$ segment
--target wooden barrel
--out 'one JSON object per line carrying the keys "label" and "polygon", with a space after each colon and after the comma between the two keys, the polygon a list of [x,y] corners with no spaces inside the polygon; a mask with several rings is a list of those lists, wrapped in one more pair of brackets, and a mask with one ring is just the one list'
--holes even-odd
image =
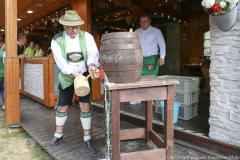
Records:
{"label": "wooden barrel", "polygon": [[136,33],[134,32],[114,32],[110,33],[107,33],[103,35],[101,40],[100,57],[100,61],[101,67],[106,73],[110,82],[115,83],[124,83],[135,82],[139,80],[140,78],[142,67],[142,59],[143,61],[142,54],[140,44],[140,42]]}

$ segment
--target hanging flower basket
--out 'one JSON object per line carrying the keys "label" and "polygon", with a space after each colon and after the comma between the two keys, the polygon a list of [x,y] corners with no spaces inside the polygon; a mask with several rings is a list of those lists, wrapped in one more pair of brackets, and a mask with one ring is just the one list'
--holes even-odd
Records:
{"label": "hanging flower basket", "polygon": [[202,2],[202,6],[203,6],[205,11],[210,15],[215,23],[219,28],[220,29],[224,31],[228,31],[231,30],[235,23],[237,18],[237,8],[238,0],[203,0]]}

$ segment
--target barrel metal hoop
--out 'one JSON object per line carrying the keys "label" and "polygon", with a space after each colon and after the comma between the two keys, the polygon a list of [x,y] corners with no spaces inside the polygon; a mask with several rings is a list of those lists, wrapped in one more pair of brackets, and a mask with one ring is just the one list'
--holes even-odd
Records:
{"label": "barrel metal hoop", "polygon": [[102,40],[111,39],[115,39],[124,38],[128,39],[126,38],[138,38],[138,36],[136,32],[114,32],[110,33],[106,33],[102,35]]}
{"label": "barrel metal hoop", "polygon": [[110,51],[115,50],[119,50],[134,49],[140,49],[141,47],[139,43],[135,44],[112,44],[102,45],[100,49],[102,51],[107,51],[112,50]]}
{"label": "barrel metal hoop", "polygon": [[140,70],[138,69],[142,66],[136,65],[123,65],[125,66],[121,65],[111,65],[113,66],[108,65],[106,66],[102,66],[102,69],[105,71],[112,72],[116,72],[129,71],[133,71]]}

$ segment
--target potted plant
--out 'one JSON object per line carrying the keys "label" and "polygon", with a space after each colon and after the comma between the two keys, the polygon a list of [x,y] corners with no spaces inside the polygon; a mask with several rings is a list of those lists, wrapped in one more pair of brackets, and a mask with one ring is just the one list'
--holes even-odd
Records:
{"label": "potted plant", "polygon": [[238,0],[202,0],[202,6],[203,6],[205,11],[210,15],[215,23],[221,30],[226,31],[230,30],[234,25],[236,21],[237,17],[237,8]]}

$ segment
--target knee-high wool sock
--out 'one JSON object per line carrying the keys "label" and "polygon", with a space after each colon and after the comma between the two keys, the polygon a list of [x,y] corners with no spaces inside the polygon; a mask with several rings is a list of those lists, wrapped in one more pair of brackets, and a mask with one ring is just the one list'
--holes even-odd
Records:
{"label": "knee-high wool sock", "polygon": [[[67,112],[62,112],[56,111],[56,126],[64,126],[65,123],[67,119]],[[59,133],[55,132],[54,136],[58,138],[60,138],[61,137],[63,133]]]}
{"label": "knee-high wool sock", "polygon": [[[90,133],[91,125],[91,113],[90,111],[88,112],[80,112],[80,118],[82,125],[84,131],[88,131]],[[90,140],[91,138],[90,134],[87,134],[86,136],[84,133],[84,138],[83,136],[84,141]]]}

